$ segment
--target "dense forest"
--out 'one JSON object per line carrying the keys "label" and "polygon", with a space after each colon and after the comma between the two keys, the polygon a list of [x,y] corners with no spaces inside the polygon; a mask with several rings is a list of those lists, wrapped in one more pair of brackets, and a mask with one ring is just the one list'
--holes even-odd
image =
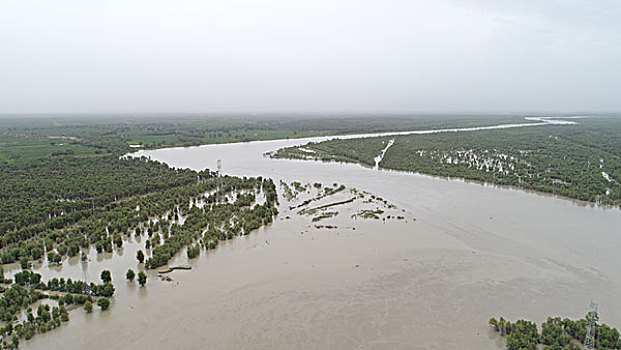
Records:
{"label": "dense forest", "polygon": [[589,202],[617,206],[621,205],[621,118],[602,118],[580,119],[577,125],[554,125],[498,130],[487,130],[452,133],[382,137],[330,141],[283,149],[275,153],[274,157],[352,162],[370,166],[374,165],[374,159],[391,140],[395,140],[379,164],[381,168],[414,172],[444,177],[461,178],[552,193]]}
{"label": "dense forest", "polygon": [[502,317],[498,319],[492,317],[489,321],[489,325],[502,336],[506,338],[506,350],[533,350],[540,349],[540,345],[543,345],[543,350],[579,350],[584,347],[589,325],[593,321],[594,327],[592,348],[600,350],[616,350],[621,349],[621,341],[619,331],[604,324],[596,323],[599,319],[597,313],[590,313],[583,319],[575,321],[567,318],[550,317],[542,324],[541,333],[538,332],[537,325],[533,322],[525,320],[519,320],[514,323],[507,321]]}

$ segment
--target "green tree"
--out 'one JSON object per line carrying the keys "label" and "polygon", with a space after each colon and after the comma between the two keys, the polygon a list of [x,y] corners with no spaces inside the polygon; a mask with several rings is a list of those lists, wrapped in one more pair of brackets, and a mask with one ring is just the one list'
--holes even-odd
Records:
{"label": "green tree", "polygon": [[143,250],[138,250],[136,254],[136,257],[139,263],[143,263],[145,258],[145,256],[143,252],[141,251]]}
{"label": "green tree", "polygon": [[24,270],[29,268],[28,258],[25,256],[21,256],[20,259],[20,264],[22,269],[24,269]]}
{"label": "green tree", "polygon": [[135,277],[135,273],[132,269],[128,269],[126,273],[126,279],[131,282],[132,281],[133,281]]}
{"label": "green tree", "polygon": [[101,279],[104,283],[108,283],[112,281],[112,279],[111,274],[109,270],[103,270],[101,273]]}
{"label": "green tree", "polygon": [[141,286],[144,286],[146,284],[147,280],[147,275],[142,271],[140,271],[138,275],[138,281]]}
{"label": "green tree", "polygon": [[120,235],[116,235],[114,239],[115,243],[119,248],[122,247],[123,242],[121,237]]}
{"label": "green tree", "polygon": [[507,336],[506,346],[508,350],[536,350],[538,342],[538,333],[537,328],[535,323],[528,321],[522,320],[518,320],[513,326]]}
{"label": "green tree", "polygon": [[110,304],[110,302],[108,298],[104,297],[97,299],[97,304],[101,309],[103,311],[108,309]]}
{"label": "green tree", "polygon": [[92,302],[87,300],[84,304],[83,309],[88,313],[92,312]]}
{"label": "green tree", "polygon": [[60,312],[61,320],[62,322],[66,322],[69,321],[69,315],[67,309],[63,306],[60,307]]}
{"label": "green tree", "polygon": [[100,290],[100,294],[105,297],[112,297],[115,291],[115,289],[112,283],[105,283]]}

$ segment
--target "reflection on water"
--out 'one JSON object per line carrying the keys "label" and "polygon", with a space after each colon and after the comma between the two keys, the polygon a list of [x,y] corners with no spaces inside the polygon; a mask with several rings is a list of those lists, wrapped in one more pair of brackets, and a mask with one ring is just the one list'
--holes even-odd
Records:
{"label": "reflection on water", "polygon": [[[194,270],[172,272],[173,282],[160,281],[152,271],[146,289],[122,281],[127,266],[136,269],[136,241],[124,242],[123,253],[97,254],[91,249],[87,265],[74,260],[64,264],[62,272],[82,279],[85,274],[93,281],[104,268],[111,269],[118,293],[109,311],[86,314],[78,309],[70,313],[71,321],[59,329],[36,337],[24,344],[28,348],[169,348],[192,349],[495,349],[503,343],[488,332],[487,321],[491,316],[524,317],[541,322],[549,315],[578,318],[586,314],[591,298],[599,300],[601,321],[621,327],[621,259],[616,250],[620,243],[621,211],[579,206],[572,202],[553,197],[410,174],[372,170],[357,165],[269,159],[262,156],[266,152],[319,139],[265,141],[138,152],[176,167],[213,168],[221,158],[225,174],[272,177],[276,182],[337,183],[374,193],[404,209],[412,221],[353,220],[350,215],[339,215],[332,219],[339,229],[316,230],[308,217],[294,214],[283,199],[276,223],[251,235],[224,242],[216,249],[188,263],[184,253],[173,264],[190,263]],[[46,279],[60,275],[45,264],[40,270]]]}

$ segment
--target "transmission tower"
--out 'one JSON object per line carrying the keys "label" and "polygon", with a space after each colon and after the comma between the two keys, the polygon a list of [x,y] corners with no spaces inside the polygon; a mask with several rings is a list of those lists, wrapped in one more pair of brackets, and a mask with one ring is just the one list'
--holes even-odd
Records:
{"label": "transmission tower", "polygon": [[84,283],[82,293],[89,295],[90,295],[91,291],[90,287],[88,283],[88,274],[87,276],[88,265],[87,261],[82,260],[82,267],[84,274]]}
{"label": "transmission tower", "polygon": [[595,333],[596,323],[598,319],[597,310],[597,304],[595,301],[591,301],[590,310],[586,318],[588,323],[587,326],[587,332],[584,343],[586,349],[591,350],[595,348]]}
{"label": "transmission tower", "polygon": [[217,161],[217,186],[216,199],[216,203],[220,203],[221,201],[221,193],[220,195],[221,187],[221,167],[222,167],[220,158]]}

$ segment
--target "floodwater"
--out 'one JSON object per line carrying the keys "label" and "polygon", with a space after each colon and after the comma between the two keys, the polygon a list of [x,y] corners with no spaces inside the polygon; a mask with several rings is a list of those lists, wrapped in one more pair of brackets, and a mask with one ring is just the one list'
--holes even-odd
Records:
{"label": "floodwater", "polygon": [[[81,310],[70,311],[70,321],[58,329],[22,343],[24,348],[211,349],[498,349],[501,342],[487,327],[489,317],[526,318],[541,322],[548,316],[579,318],[585,316],[592,298],[598,301],[601,322],[621,327],[621,234],[621,211],[586,206],[556,197],[413,174],[372,169],[350,164],[270,159],[264,153],[325,138],[295,140],[282,140],[168,149],[137,152],[175,167],[214,168],[221,158],[224,173],[239,176],[264,176],[288,182],[342,184],[378,195],[405,212],[406,220],[354,220],[345,212],[331,219],[338,229],[315,229],[308,218],[289,210],[288,204],[281,195],[280,215],[272,225],[250,235],[229,241],[188,263],[184,252],[171,264],[190,263],[192,271],[174,271],[171,282],[160,281],[152,270],[146,288],[122,281],[127,267],[137,268],[134,251],[145,242],[126,242],[121,256],[90,253],[91,262],[84,266],[76,260],[64,264],[63,273],[82,279],[86,271],[92,281],[104,267],[112,270],[117,293],[109,311],[86,314]],[[46,279],[59,273],[45,266],[38,270]]]}

